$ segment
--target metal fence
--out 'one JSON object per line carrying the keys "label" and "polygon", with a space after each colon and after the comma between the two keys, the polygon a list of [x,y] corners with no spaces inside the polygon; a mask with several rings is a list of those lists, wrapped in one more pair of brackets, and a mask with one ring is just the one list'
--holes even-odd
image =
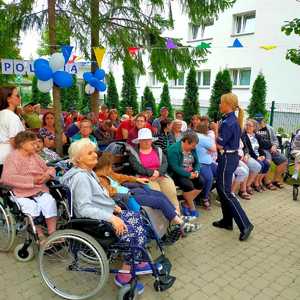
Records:
{"label": "metal fence", "polygon": [[274,101],[273,103],[268,104],[268,109],[270,116],[270,124],[276,131],[280,128],[282,128],[286,133],[290,134],[300,128],[300,103],[296,104],[278,103]]}

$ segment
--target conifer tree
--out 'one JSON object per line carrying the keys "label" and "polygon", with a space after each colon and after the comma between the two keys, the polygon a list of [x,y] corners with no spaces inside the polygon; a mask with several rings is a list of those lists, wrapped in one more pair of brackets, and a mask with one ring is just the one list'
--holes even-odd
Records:
{"label": "conifer tree", "polygon": [[209,118],[215,121],[220,120],[222,115],[221,114],[219,108],[221,97],[224,94],[228,93],[232,91],[232,83],[229,71],[226,69],[222,71],[219,71],[217,75],[213,86],[212,93],[210,100],[210,105],[208,110],[208,114]]}
{"label": "conifer tree", "polygon": [[147,110],[146,109],[147,107],[151,107],[152,111],[154,116],[156,116],[156,106],[155,99],[152,92],[148,86],[146,86],[144,90],[143,98],[142,100],[141,107],[141,111]]}
{"label": "conifer tree", "polygon": [[198,87],[196,77],[196,72],[195,68],[192,67],[187,77],[185,97],[183,101],[183,107],[184,117],[185,121],[189,123],[191,120],[193,115],[198,114],[199,114]]}
{"label": "conifer tree", "polygon": [[64,111],[68,111],[71,109],[76,109],[78,106],[79,101],[80,103],[79,87],[78,89],[76,75],[73,75],[73,83],[72,87],[68,88],[61,89],[61,98],[62,110]]}
{"label": "conifer tree", "polygon": [[134,114],[137,114],[138,112],[137,91],[135,85],[135,76],[132,68],[131,59],[128,57],[126,57],[123,63],[123,85],[121,93],[122,99],[120,103],[120,110],[121,114],[125,114],[126,107],[132,107]]}
{"label": "conifer tree", "polygon": [[107,95],[105,101],[105,103],[108,107],[110,109],[112,108],[119,109],[119,97],[115,81],[115,79],[112,73],[110,72],[107,76],[106,81],[107,79]]}
{"label": "conifer tree", "polygon": [[47,93],[43,93],[38,90],[37,83],[37,78],[35,75],[32,80],[32,101],[35,103],[40,104],[42,108],[47,108],[48,106],[51,102],[51,97],[49,92]]}
{"label": "conifer tree", "polygon": [[249,104],[247,110],[249,117],[253,118],[256,114],[261,113],[262,113],[265,117],[267,113],[266,106],[266,90],[267,88],[265,78],[264,76],[261,72],[257,77],[253,85],[252,90],[252,96]]}
{"label": "conifer tree", "polygon": [[168,84],[166,82],[163,86],[163,90],[161,96],[159,106],[159,112],[162,107],[167,107],[169,111],[169,117],[173,119],[174,117],[174,111],[171,102],[169,92]]}

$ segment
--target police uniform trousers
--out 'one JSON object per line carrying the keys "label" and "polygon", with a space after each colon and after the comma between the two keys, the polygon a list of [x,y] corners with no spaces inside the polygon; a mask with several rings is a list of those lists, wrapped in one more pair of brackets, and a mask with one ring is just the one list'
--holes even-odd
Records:
{"label": "police uniform trousers", "polygon": [[238,200],[235,196],[231,191],[232,182],[233,174],[237,167],[239,162],[239,157],[237,152],[232,153],[224,153],[218,155],[217,182],[216,180],[217,189],[220,199],[223,216],[222,222],[226,225],[232,225],[234,220],[239,228],[240,231],[242,232],[250,226],[250,222],[245,212],[241,206]]}

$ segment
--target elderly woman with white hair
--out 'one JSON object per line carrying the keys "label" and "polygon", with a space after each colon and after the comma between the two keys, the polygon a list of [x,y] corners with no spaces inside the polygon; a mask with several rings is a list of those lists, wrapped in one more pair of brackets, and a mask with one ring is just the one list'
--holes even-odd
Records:
{"label": "elderly woman with white hair", "polygon": [[[93,170],[97,163],[97,159],[96,146],[88,139],[82,139],[71,144],[69,151],[70,158],[75,166],[67,172],[62,178],[62,183],[69,187],[71,192],[74,211],[74,215],[77,217],[96,219],[111,223],[117,236],[124,242],[142,247],[144,247],[146,242],[146,238],[142,220],[140,214],[135,212],[122,210],[108,194],[108,191],[100,185],[97,177]],[[129,283],[131,279],[131,274],[124,274],[118,273],[115,278],[115,282],[119,287]],[[136,265],[136,270],[144,273],[150,273],[151,269],[149,263],[141,263]],[[144,286],[139,282],[137,286],[139,295],[143,292]],[[130,265],[125,262],[122,268],[124,270],[130,270]]]}

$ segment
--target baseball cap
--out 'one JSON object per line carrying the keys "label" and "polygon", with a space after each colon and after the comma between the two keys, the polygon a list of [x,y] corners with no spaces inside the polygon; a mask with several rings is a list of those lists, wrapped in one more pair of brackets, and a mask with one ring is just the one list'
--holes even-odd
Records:
{"label": "baseball cap", "polygon": [[163,110],[168,110],[168,108],[164,106],[162,108],[161,106],[160,112],[165,111]]}

